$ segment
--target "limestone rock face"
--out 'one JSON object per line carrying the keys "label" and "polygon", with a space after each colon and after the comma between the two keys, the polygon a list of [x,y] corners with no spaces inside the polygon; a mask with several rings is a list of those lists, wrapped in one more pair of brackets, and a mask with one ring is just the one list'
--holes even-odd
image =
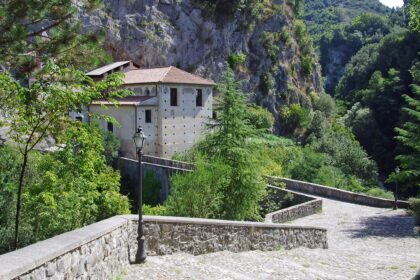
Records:
{"label": "limestone rock face", "polygon": [[[304,73],[301,55],[301,47],[295,35],[294,15],[291,8],[281,0],[274,0],[270,9],[276,8],[275,12],[268,12],[258,20],[241,12],[223,13],[218,10],[210,12],[202,5],[203,1],[175,0],[105,0],[102,8],[92,13],[81,15],[84,29],[91,30],[106,29],[106,49],[112,53],[114,60],[132,60],[143,67],[151,67],[173,65],[208,78],[218,81],[230,54],[246,53],[246,62],[234,68],[237,76],[244,80],[243,89],[250,94],[250,99],[267,108],[276,116],[281,105],[298,102],[307,107],[311,106],[310,93],[319,93],[322,89],[319,66],[315,63],[311,63],[312,73]],[[263,33],[279,34],[283,31],[291,35],[288,44],[277,37],[274,43],[276,47],[275,57],[268,54],[267,47],[262,41]],[[263,84],[263,78],[268,72],[271,76],[273,81],[268,89]]]}

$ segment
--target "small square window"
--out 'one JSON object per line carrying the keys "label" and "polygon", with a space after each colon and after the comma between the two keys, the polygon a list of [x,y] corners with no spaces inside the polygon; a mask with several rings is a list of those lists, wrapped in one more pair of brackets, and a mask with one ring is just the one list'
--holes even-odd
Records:
{"label": "small square window", "polygon": [[178,106],[178,95],[177,88],[171,88],[170,91],[170,106]]}
{"label": "small square window", "polygon": [[148,110],[145,110],[145,122],[147,123],[151,123],[152,121],[152,113],[150,109],[146,109]]}
{"label": "small square window", "polygon": [[202,107],[203,105],[202,90],[203,89],[197,89],[196,92],[196,106],[198,107]]}
{"label": "small square window", "polygon": [[114,128],[113,130],[113,123],[111,122],[107,122],[107,129],[109,132],[113,132]]}

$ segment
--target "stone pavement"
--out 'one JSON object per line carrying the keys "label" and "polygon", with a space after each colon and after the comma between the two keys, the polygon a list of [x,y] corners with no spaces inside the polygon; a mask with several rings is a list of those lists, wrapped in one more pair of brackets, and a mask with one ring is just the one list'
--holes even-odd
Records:
{"label": "stone pavement", "polygon": [[392,280],[411,279],[420,267],[420,238],[413,237],[413,218],[406,215],[404,210],[395,211],[387,209],[376,208],[323,199],[323,212],[296,220],[292,224],[324,227],[328,229],[328,236],[329,250],[300,248],[287,251],[282,249],[270,252],[255,251],[239,253],[221,252],[197,256],[185,254],[177,254],[165,256],[149,257],[146,263],[141,265],[133,265],[122,275],[121,279],[172,279],[282,279],[387,279]]}

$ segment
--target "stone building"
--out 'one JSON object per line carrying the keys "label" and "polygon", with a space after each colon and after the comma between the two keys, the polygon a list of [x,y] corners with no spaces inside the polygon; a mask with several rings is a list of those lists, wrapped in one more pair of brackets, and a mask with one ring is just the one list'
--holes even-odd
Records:
{"label": "stone building", "polygon": [[[132,139],[137,127],[141,126],[147,137],[143,151],[146,154],[163,157],[170,157],[175,153],[183,152],[191,148],[201,136],[206,124],[212,116],[212,101],[214,82],[189,73],[172,66],[166,67],[143,69],[129,61],[117,62],[94,70],[86,74],[95,80],[99,80],[114,72],[124,72],[124,87],[132,91],[133,95],[120,99],[118,105],[99,100],[92,103],[86,110],[91,113],[113,116],[121,126],[116,126],[109,122],[101,121],[104,129],[111,131],[121,140],[121,152],[123,156],[135,158],[135,147]],[[74,114],[73,118],[86,118],[88,117]]]}

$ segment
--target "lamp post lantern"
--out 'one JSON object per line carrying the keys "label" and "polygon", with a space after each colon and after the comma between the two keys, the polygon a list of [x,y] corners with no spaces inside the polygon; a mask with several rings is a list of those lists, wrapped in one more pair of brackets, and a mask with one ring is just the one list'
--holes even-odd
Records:
{"label": "lamp post lantern", "polygon": [[138,201],[139,212],[138,227],[138,238],[137,236],[138,245],[137,252],[135,258],[135,263],[141,263],[145,261],[146,255],[144,245],[145,239],[143,231],[142,205],[143,178],[142,169],[142,151],[146,137],[141,127],[139,127],[133,137],[134,142],[136,147],[136,150],[138,158],[138,176],[139,180]]}
{"label": "lamp post lantern", "polygon": [[[398,207],[398,183],[399,182],[395,181],[396,186],[395,184],[394,202],[394,209],[395,211]],[[400,171],[399,167],[397,166],[395,169],[395,173],[398,175]]]}

